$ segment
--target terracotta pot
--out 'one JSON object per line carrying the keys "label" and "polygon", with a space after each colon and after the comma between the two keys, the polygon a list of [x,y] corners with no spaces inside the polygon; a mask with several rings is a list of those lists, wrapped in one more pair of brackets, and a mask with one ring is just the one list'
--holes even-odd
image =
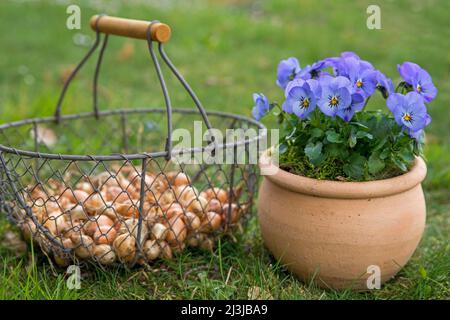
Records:
{"label": "terracotta pot", "polygon": [[318,180],[295,175],[277,168],[273,164],[261,166],[262,161],[268,161],[266,156],[259,161],[261,169],[279,170],[273,175],[265,176],[259,192],[258,213],[262,234],[266,245],[273,255],[301,279],[308,280],[313,279],[320,287],[347,288],[366,290],[368,276],[373,284],[374,269],[367,270],[369,266],[379,266],[382,283],[393,277],[408,261],[418,245],[424,230],[426,214],[425,200],[421,184],[426,175],[426,166],[422,158],[417,158],[413,167],[408,173],[389,179],[366,182],[345,182]]}

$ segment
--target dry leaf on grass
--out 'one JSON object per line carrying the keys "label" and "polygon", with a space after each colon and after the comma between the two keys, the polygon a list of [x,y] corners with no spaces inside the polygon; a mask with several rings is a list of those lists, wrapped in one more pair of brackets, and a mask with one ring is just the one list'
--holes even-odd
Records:
{"label": "dry leaf on grass", "polygon": [[247,295],[249,300],[273,300],[273,296],[267,291],[257,286],[253,286],[248,289],[248,291]]}

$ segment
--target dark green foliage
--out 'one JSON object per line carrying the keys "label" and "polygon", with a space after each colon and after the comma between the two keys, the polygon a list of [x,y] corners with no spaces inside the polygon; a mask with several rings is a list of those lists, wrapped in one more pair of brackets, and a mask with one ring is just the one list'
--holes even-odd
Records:
{"label": "dark green foliage", "polygon": [[280,166],[284,169],[296,174],[318,179],[361,181],[377,180],[399,175],[407,171],[411,166],[415,157],[421,154],[421,143],[411,137],[397,125],[392,117],[380,111],[365,111],[356,114],[352,122],[347,123],[338,117],[331,118],[324,115],[317,109],[309,121],[304,121],[295,116],[283,113],[281,119]]}

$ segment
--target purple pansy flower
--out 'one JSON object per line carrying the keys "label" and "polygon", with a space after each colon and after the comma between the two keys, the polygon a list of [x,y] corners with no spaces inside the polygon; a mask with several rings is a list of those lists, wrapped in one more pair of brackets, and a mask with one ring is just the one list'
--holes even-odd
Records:
{"label": "purple pansy flower", "polygon": [[407,83],[412,84],[413,80],[413,79],[417,73],[421,68],[420,66],[414,63],[410,62],[405,62],[401,65],[397,65],[397,69],[400,75]]}
{"label": "purple pansy flower", "polygon": [[353,93],[351,96],[351,101],[350,105],[346,108],[338,110],[337,115],[345,121],[348,122],[352,119],[355,112],[359,111],[363,109],[365,104],[365,100],[364,96],[359,93]]}
{"label": "purple pansy flower", "polygon": [[377,86],[380,87],[382,87],[382,90],[384,90],[386,94],[386,96],[388,96],[393,93],[394,93],[394,87],[393,83],[391,79],[386,77],[383,73],[377,70],[376,73]]}
{"label": "purple pansy flower", "polygon": [[311,79],[311,67],[312,66],[308,65],[303,68],[295,75],[294,79],[301,79],[306,80]]}
{"label": "purple pansy flower", "polygon": [[369,62],[365,60],[360,59],[360,58],[356,53],[348,51],[349,52],[343,52],[342,51],[341,56],[344,60],[348,60],[349,58],[354,59],[358,61],[361,69],[369,69],[374,70],[374,69],[373,65]]}
{"label": "purple pansy flower", "polygon": [[377,74],[375,70],[368,67],[362,64],[360,60],[357,60],[353,58],[346,58],[345,61],[346,69],[347,67],[348,76],[351,82],[354,91],[366,97],[371,96],[374,92],[376,88],[377,82]]}
{"label": "purple pansy flower", "polygon": [[253,99],[255,103],[255,104],[252,110],[252,114],[255,119],[259,121],[262,117],[266,115],[270,109],[269,103],[266,97],[261,93],[254,93],[253,95]]}
{"label": "purple pansy flower", "polygon": [[434,85],[431,77],[427,71],[423,69],[418,65],[414,63],[410,62],[405,62],[401,65],[397,66],[399,73],[405,81],[407,83],[411,85],[413,90],[421,95],[426,103],[431,102],[436,97],[437,93],[437,89]]}
{"label": "purple pansy flower", "polygon": [[298,60],[294,57],[290,57],[289,59],[283,60],[278,64],[277,73],[277,79],[276,84],[282,88],[284,89],[287,85],[300,71],[300,65]]}
{"label": "purple pansy flower", "polygon": [[324,60],[328,65],[333,67],[333,70],[336,76],[342,76],[349,77],[350,70],[356,63],[362,71],[367,69],[374,70],[373,66],[367,61],[361,60],[359,56],[352,52],[342,52],[340,57],[335,57],[327,58]]}
{"label": "purple pansy flower", "polygon": [[[415,139],[420,141],[422,139],[424,130],[423,129],[415,132],[411,132],[409,133],[411,137]],[[431,116],[430,116],[427,114],[426,120],[425,127],[429,125],[431,122]]]}
{"label": "purple pansy flower", "polygon": [[330,66],[327,62],[328,61],[322,60],[320,60],[312,64],[311,69],[314,73],[314,71],[319,71]]}
{"label": "purple pansy flower", "polygon": [[341,57],[344,58],[350,58],[348,57],[354,58],[358,60],[360,60],[360,57],[355,53],[351,51],[345,51],[341,53]]}
{"label": "purple pansy flower", "polygon": [[389,109],[393,114],[396,121],[400,126],[408,130],[408,133],[412,136],[416,133],[424,128],[431,122],[431,118],[428,114],[423,99],[420,94],[414,92],[410,92],[405,95],[394,93],[389,96],[387,100],[387,105]]}
{"label": "purple pansy flower", "polygon": [[318,105],[321,111],[326,115],[334,117],[339,110],[345,109],[349,107],[351,103],[351,96],[350,92],[351,84],[348,78],[340,76],[334,78],[329,76],[325,76],[320,78],[320,83],[322,88],[322,92],[321,97],[318,102]]}
{"label": "purple pansy flower", "polygon": [[432,79],[428,72],[423,69],[422,69],[417,72],[416,76],[413,80],[412,84],[414,91],[415,91],[421,95],[426,103],[431,103],[429,102],[433,101],[437,94],[437,89],[434,85],[432,81]]}
{"label": "purple pansy flower", "polygon": [[304,80],[302,79],[296,79],[288,83],[285,92],[286,99],[283,104],[282,108],[285,112],[289,113],[293,113],[299,117],[299,118],[304,119],[314,110],[317,104],[317,100],[320,96],[321,92],[321,88],[317,80],[313,79]]}
{"label": "purple pansy flower", "polygon": [[346,76],[346,69],[344,65],[344,62],[346,58],[353,58],[356,60],[360,60],[359,56],[352,52],[347,51],[349,52],[342,52],[340,56],[341,57],[331,57],[324,59],[329,66],[333,67],[333,71],[336,76]]}
{"label": "purple pansy flower", "polygon": [[344,59],[349,58],[353,58],[357,60],[360,60],[360,58],[356,53],[348,51],[344,52],[343,51],[339,57],[329,57],[324,59],[325,62],[330,66],[334,66]]}
{"label": "purple pansy flower", "polygon": [[320,76],[322,70],[327,67],[330,66],[328,62],[324,60],[321,60],[316,62],[311,65],[308,65],[301,69],[297,75],[296,74],[295,78],[299,78],[305,80],[311,79],[312,78],[316,78]]}
{"label": "purple pansy flower", "polygon": [[284,89],[285,89],[288,83],[294,79],[300,79],[307,80],[312,78],[319,77],[320,71],[328,66],[324,60],[318,61],[310,65],[305,66],[304,68],[300,68],[300,65],[297,59],[293,57],[281,61],[278,66],[277,73],[277,85]]}

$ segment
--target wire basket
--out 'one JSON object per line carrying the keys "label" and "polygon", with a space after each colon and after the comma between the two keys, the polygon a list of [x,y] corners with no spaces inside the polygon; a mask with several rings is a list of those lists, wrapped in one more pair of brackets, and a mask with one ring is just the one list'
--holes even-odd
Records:
{"label": "wire basket", "polygon": [[[252,144],[258,144],[264,134],[263,125],[249,118],[221,112],[205,112],[198,98],[166,55],[163,45],[170,37],[170,27],[157,21],[141,21],[98,15],[91,18],[91,26],[96,32],[96,42],[65,82],[53,117],[28,119],[0,125],[0,201],[2,209],[14,223],[18,224],[25,238],[38,244],[44,253],[54,258],[57,264],[63,266],[74,260],[96,261],[102,265],[121,264],[129,266],[147,263],[158,258],[169,258],[188,247],[197,247],[212,251],[217,237],[224,234],[230,234],[245,222],[252,209],[253,198],[257,185],[257,168],[255,164],[238,161],[238,149],[248,156]],[[97,86],[102,58],[111,34],[147,40],[149,50],[165,101],[165,109],[152,108],[99,111],[97,104]],[[100,50],[94,75],[93,90],[94,112],[60,115],[65,93],[76,74],[100,45]],[[194,120],[201,120],[208,129],[215,128],[226,134],[227,129],[256,129],[259,135],[235,140],[230,144],[212,137],[201,146],[192,148],[172,148],[173,128],[191,128]],[[163,61],[179,81],[192,99],[198,110],[173,108],[158,59]],[[185,163],[179,156],[203,154],[206,150],[213,153],[232,149],[232,161],[224,163]],[[158,52],[154,50],[154,42],[158,42]]]}

